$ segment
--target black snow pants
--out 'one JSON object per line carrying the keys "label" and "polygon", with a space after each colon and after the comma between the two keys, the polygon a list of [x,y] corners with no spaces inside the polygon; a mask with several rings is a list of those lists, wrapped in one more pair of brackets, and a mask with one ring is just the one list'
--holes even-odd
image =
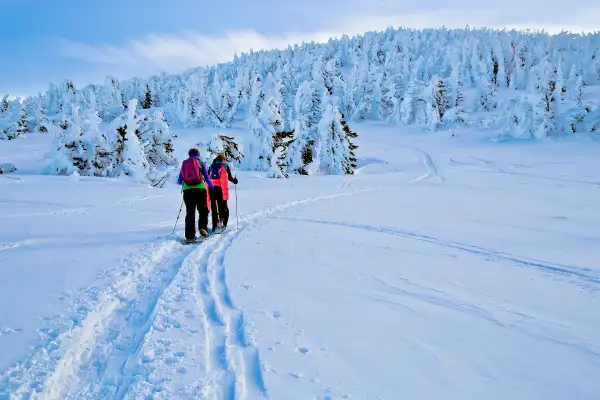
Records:
{"label": "black snow pants", "polygon": [[229,215],[229,211],[227,201],[223,200],[223,196],[222,187],[216,186],[210,192],[211,201],[212,221],[212,228],[214,231],[217,227],[219,219],[223,222],[223,227],[227,226]]}
{"label": "black snow pants", "polygon": [[193,189],[188,189],[183,191],[183,199],[186,207],[185,228],[185,235],[186,239],[194,239],[196,236],[196,221],[195,212],[197,209],[199,213],[198,228],[200,230],[208,230],[208,216],[209,212],[206,201],[207,201],[207,194],[206,189],[195,188]]}

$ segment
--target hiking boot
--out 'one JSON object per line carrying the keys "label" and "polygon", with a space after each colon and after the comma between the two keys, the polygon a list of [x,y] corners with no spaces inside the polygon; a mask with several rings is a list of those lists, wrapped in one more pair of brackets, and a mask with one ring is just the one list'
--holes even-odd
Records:
{"label": "hiking boot", "polygon": [[204,229],[200,229],[200,231],[199,231],[201,236],[206,237],[210,236],[209,235],[208,231]]}

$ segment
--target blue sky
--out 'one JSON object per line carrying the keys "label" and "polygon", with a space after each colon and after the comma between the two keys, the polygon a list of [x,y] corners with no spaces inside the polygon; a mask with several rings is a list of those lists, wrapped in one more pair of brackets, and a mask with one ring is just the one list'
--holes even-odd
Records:
{"label": "blue sky", "polygon": [[280,47],[305,40],[324,40],[333,35],[384,29],[388,26],[435,27],[443,25],[450,27],[479,26],[544,29],[554,32],[564,29],[578,32],[600,30],[600,6],[589,0],[466,0],[417,2],[409,0],[304,0],[282,5],[281,0],[223,0],[217,1],[195,0],[128,0],[78,0],[0,0],[0,93],[27,95],[45,89],[49,82],[69,77],[79,86],[102,81],[107,74],[121,78],[145,76],[162,71],[177,72],[189,67],[230,60],[234,53],[251,49]]}

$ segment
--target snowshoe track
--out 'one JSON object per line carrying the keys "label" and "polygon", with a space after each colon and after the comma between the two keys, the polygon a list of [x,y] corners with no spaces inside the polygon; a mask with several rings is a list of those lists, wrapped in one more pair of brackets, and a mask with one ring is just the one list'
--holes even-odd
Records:
{"label": "snowshoe track", "polygon": [[[257,219],[301,205],[375,190],[363,189],[287,202],[240,218],[240,229],[232,229],[208,239],[198,247],[183,246],[172,240],[158,242],[130,255],[122,265],[107,272],[102,286],[86,288],[73,302],[70,315],[47,318],[47,326],[40,330],[40,341],[28,357],[0,374],[0,398],[58,398],[65,399],[98,398],[134,398],[159,394],[161,398],[188,396],[220,399],[251,398],[268,398],[268,393],[263,377],[259,351],[246,332],[246,321],[242,310],[236,308],[230,296],[226,280],[225,254],[239,234]],[[178,376],[194,374],[193,387],[183,384]]]}
{"label": "snowshoe track", "polygon": [[418,233],[386,227],[347,223],[343,222],[319,220],[297,218],[281,217],[277,218],[300,221],[351,228],[398,236],[406,238],[430,243],[436,245],[451,248],[475,255],[503,261],[507,261],[520,266],[528,268],[534,268],[556,276],[572,278],[583,287],[590,289],[597,290],[598,285],[600,285],[600,276],[594,275],[592,268],[566,265],[530,259],[504,252],[492,250],[464,243],[456,242]]}

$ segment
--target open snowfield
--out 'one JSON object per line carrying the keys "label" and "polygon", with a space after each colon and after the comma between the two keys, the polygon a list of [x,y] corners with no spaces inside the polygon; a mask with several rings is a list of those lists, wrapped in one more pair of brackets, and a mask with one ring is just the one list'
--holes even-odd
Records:
{"label": "open snowfield", "polygon": [[[355,176],[297,177],[286,180],[263,179],[259,173],[238,172],[239,229],[233,188],[229,230],[199,245],[183,246],[170,235],[182,200],[177,186],[156,189],[123,180],[42,176],[37,162],[48,149],[50,140],[34,135],[22,140],[0,142],[0,163],[13,162],[20,171],[0,177],[0,398],[88,399],[97,398],[337,399],[598,399],[600,390],[600,143],[587,138],[548,142],[489,142],[489,133],[458,131],[454,138],[447,132],[427,133],[400,127],[357,124],[360,169]],[[180,159],[197,138],[198,131],[182,131],[176,144]],[[183,212],[175,234],[183,235]]]}

